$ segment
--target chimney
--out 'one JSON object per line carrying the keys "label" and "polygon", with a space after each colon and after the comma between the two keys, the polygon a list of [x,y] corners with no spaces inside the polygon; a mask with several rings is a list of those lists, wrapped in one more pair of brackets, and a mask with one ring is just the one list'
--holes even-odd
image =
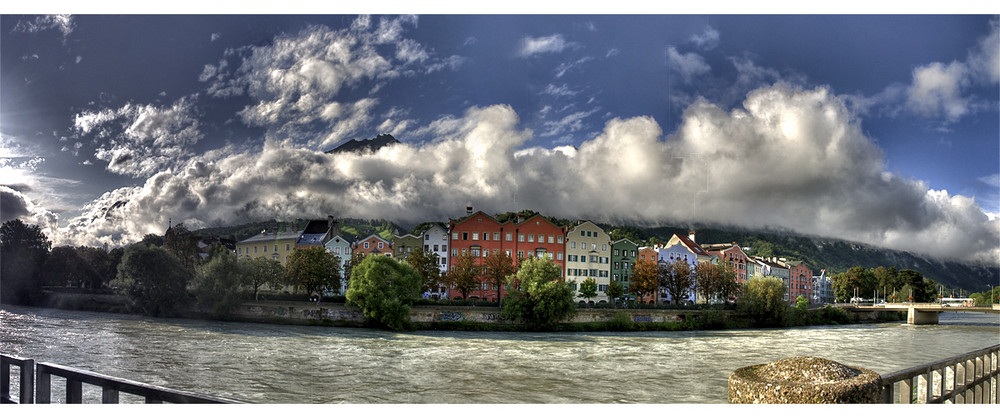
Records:
{"label": "chimney", "polygon": [[690,229],[689,232],[688,238],[693,242],[697,243],[696,238],[696,234],[694,229]]}
{"label": "chimney", "polygon": [[472,214],[473,212],[473,207],[470,202],[466,207],[466,212],[467,216]]}

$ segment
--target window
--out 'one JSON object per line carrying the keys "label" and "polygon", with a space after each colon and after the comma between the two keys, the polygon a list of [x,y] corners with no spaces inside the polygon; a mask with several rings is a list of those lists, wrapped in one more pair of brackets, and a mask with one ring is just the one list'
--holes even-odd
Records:
{"label": "window", "polygon": [[619,254],[619,250],[618,249],[614,249],[613,251],[613,255],[616,256],[620,255]]}
{"label": "window", "polygon": [[500,233],[498,232],[493,232],[493,240],[496,241],[500,241]]}
{"label": "window", "polygon": [[613,268],[617,270],[618,269],[620,268],[620,264],[619,262],[615,262]]}
{"label": "window", "polygon": [[602,244],[602,251],[606,251],[608,250],[607,245],[608,244]]}
{"label": "window", "polygon": [[505,250],[506,255],[509,257],[511,256],[511,250]]}
{"label": "window", "polygon": [[523,250],[519,250],[517,253],[518,258],[524,258],[524,252]]}
{"label": "window", "polygon": [[378,244],[378,249],[383,249],[384,243],[380,242]]}
{"label": "window", "polygon": [[489,283],[484,282],[482,283],[481,284],[481,289],[484,290],[488,290]]}
{"label": "window", "polygon": [[472,251],[472,256],[477,257],[481,256],[480,255],[480,248],[472,248],[471,253]]}
{"label": "window", "polygon": [[472,240],[474,241],[478,241],[479,239],[479,233],[477,232],[473,232],[472,235]]}
{"label": "window", "polygon": [[536,242],[543,243],[545,242],[545,238],[543,234],[538,234],[538,241]]}
{"label": "window", "polygon": [[559,261],[563,260],[563,253],[561,252],[557,252],[556,255],[556,260],[560,260]]}
{"label": "window", "polygon": [[258,250],[258,247],[256,246],[254,246],[254,254],[257,254]]}
{"label": "window", "polygon": [[513,240],[512,235],[513,237],[512,233],[508,232],[506,234],[506,241],[510,242],[511,241]]}
{"label": "window", "polygon": [[341,248],[339,247],[334,247],[334,251],[333,252],[338,255],[341,254]]}
{"label": "window", "polygon": [[[439,246],[438,244],[434,244],[433,247],[433,251],[435,252],[439,251]],[[425,248],[430,246],[426,245],[425,244]]]}
{"label": "window", "polygon": [[631,256],[634,258],[636,255],[636,251],[634,250],[631,251]]}
{"label": "window", "polygon": [[528,234],[527,236],[528,240],[526,240],[530,243],[533,243],[534,241],[534,235],[532,234]]}
{"label": "window", "polygon": [[446,252],[447,252],[447,245],[442,245],[441,247],[441,251]]}
{"label": "window", "polygon": [[364,242],[363,247],[365,249],[369,249],[370,245],[370,243],[368,242]]}
{"label": "window", "polygon": [[462,240],[468,240],[469,237],[467,236],[469,235],[468,232],[462,232]]}
{"label": "window", "polygon": [[592,243],[591,245],[591,249],[594,251],[598,250],[597,249],[597,245],[596,243]]}
{"label": "window", "polygon": [[278,250],[278,246],[276,243],[274,246],[274,252],[277,252]]}
{"label": "window", "polygon": [[457,232],[453,232],[452,235],[452,239],[454,240],[458,240],[458,234]]}
{"label": "window", "polygon": [[290,244],[287,244],[286,242],[286,247],[285,251],[290,251]]}
{"label": "window", "polygon": [[549,235],[548,238],[548,243],[551,244],[555,243],[555,237],[553,235]]}
{"label": "window", "polygon": [[601,284],[599,285],[598,286],[598,291],[603,292],[604,292],[607,290],[607,286],[609,285]]}
{"label": "window", "polygon": [[524,236],[524,234],[518,234],[518,242],[523,242],[525,241]]}
{"label": "window", "polygon": [[557,243],[559,244],[563,244],[564,240],[563,236],[559,235],[561,236],[557,236]]}
{"label": "window", "polygon": [[452,252],[452,257],[457,257],[458,253],[456,248],[455,250],[453,247]]}

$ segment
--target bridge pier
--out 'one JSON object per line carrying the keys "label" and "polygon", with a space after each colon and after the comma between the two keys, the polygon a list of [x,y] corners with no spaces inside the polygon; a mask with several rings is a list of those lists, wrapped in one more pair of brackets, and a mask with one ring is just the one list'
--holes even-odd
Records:
{"label": "bridge pier", "polygon": [[940,311],[926,310],[921,310],[910,306],[907,310],[907,323],[913,325],[917,325],[938,324]]}

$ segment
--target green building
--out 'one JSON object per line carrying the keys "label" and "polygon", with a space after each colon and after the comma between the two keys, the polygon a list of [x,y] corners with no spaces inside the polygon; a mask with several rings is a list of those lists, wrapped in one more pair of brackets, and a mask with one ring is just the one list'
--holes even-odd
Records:
{"label": "green building", "polygon": [[631,275],[632,277],[635,262],[638,257],[638,245],[628,239],[623,238],[612,243],[611,248],[611,280],[620,282],[623,288],[627,290],[629,286]]}

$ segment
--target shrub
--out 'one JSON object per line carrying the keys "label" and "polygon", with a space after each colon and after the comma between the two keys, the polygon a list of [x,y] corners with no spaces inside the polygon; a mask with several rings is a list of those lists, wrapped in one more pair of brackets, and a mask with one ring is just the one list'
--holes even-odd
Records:
{"label": "shrub", "polygon": [[744,283],[742,294],[737,303],[737,311],[751,320],[754,325],[759,327],[780,326],[785,322],[788,306],[784,298],[786,288],[781,278],[755,276]]}
{"label": "shrub", "polygon": [[352,269],[349,288],[346,295],[347,306],[360,308],[366,319],[378,326],[394,330],[413,329],[410,320],[410,307],[420,294],[421,278],[418,272],[407,264],[401,263],[390,257],[380,256],[368,256]]}

